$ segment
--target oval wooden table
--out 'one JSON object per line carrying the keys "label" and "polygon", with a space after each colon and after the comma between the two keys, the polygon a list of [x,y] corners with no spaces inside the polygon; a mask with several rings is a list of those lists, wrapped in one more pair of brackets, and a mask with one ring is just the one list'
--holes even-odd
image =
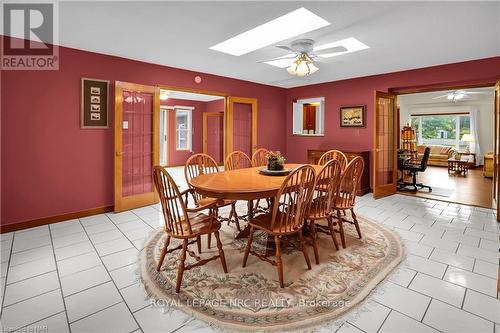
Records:
{"label": "oval wooden table", "polygon": [[[213,198],[236,200],[248,200],[249,209],[249,219],[253,218],[253,200],[269,198],[273,198],[277,193],[286,177],[287,176],[274,176],[264,175],[259,172],[263,167],[254,167],[252,168],[247,168],[201,175],[192,179],[190,183],[196,191],[205,196]],[[249,224],[235,237],[242,238],[249,236]],[[305,164],[285,164],[285,169],[294,169]],[[317,173],[322,166],[317,165],[313,165]]]}

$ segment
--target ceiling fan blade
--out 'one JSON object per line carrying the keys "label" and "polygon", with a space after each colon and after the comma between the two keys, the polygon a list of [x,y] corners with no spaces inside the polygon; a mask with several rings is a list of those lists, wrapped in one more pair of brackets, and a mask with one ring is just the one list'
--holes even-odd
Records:
{"label": "ceiling fan blade", "polygon": [[277,48],[278,46],[278,48],[293,52],[296,52],[293,49],[286,45],[276,45]]}
{"label": "ceiling fan blade", "polygon": [[263,63],[272,61],[288,59],[294,59],[297,57],[295,56],[290,56],[288,57],[280,57],[269,59],[257,61],[259,63]]}
{"label": "ceiling fan blade", "polygon": [[446,95],[436,96],[438,97],[434,97],[431,99],[437,99],[441,98],[448,97],[448,94],[444,94]]}
{"label": "ceiling fan blade", "polygon": [[322,49],[314,52],[319,55],[320,55],[324,53],[338,53],[347,51],[347,48],[346,48],[342,46],[338,46],[334,47],[325,49]]}

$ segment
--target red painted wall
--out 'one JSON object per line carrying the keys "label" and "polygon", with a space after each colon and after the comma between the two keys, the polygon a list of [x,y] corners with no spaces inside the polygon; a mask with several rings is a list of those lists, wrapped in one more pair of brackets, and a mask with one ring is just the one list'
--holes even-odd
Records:
{"label": "red painted wall", "polygon": [[176,136],[175,110],[168,110],[168,155],[167,162],[168,166],[175,166],[184,165],[185,161],[193,154],[203,152],[203,147],[202,143],[203,137],[203,114],[206,110],[208,102],[174,99],[170,98],[164,101],[161,101],[161,105],[176,106],[174,105],[183,106],[195,107],[192,113],[192,129],[193,133],[192,140],[192,151],[176,151],[175,134]]}
{"label": "red painted wall", "polygon": [[[3,71],[1,76],[1,127],[1,159],[2,225],[106,206],[113,204],[114,172],[114,80],[151,85],[159,84],[221,92],[230,95],[257,98],[259,103],[259,144],[274,149],[285,149],[285,136],[283,118],[285,107],[285,89],[217,76],[162,66],[117,57],[60,47],[60,71]],[[111,80],[109,105],[110,127],[106,129],[80,129],[80,81],[82,77]],[[203,78],[199,85],[194,82],[196,74]]]}
{"label": "red painted wall", "polygon": [[[286,114],[286,157],[288,162],[302,163],[307,161],[307,149],[326,149],[335,148],[347,150],[373,150],[374,125],[374,90],[387,91],[392,88],[445,84],[449,86],[455,84],[467,84],[492,81],[500,78],[500,57],[458,63],[372,76],[293,88],[287,91]],[[325,97],[325,137],[301,137],[292,135],[292,100],[297,99],[308,98],[311,97]],[[357,129],[341,128],[339,123],[340,115],[339,106],[361,104],[366,105],[366,128]]]}

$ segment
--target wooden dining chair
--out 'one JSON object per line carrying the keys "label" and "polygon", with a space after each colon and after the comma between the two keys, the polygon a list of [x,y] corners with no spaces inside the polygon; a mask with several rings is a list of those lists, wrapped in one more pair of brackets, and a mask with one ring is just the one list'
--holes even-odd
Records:
{"label": "wooden dining chair", "polygon": [[[331,213],[333,201],[336,195],[340,181],[342,171],[341,166],[341,162],[337,160],[329,160],[321,169],[317,174],[312,197],[311,202],[305,214],[305,221],[307,224],[310,234],[314,252],[316,264],[319,264],[319,257],[317,243],[317,231],[323,231],[331,236],[336,250],[339,250],[338,242],[335,235],[334,222]],[[328,228],[322,226],[319,222],[325,220],[328,222]]]}
{"label": "wooden dining chair", "polygon": [[[353,223],[360,239],[362,237],[359,225],[354,210],[355,201],[364,167],[364,161],[362,157],[358,156],[351,160],[345,169],[341,177],[338,190],[333,201],[332,210],[332,214],[337,217],[338,229],[336,231],[340,233],[342,246],[346,249],[345,236],[343,226],[343,222]],[[346,212],[348,209],[351,213],[352,221],[343,218],[341,212]]]}
{"label": "wooden dining chair", "polygon": [[241,151],[234,151],[228,155],[224,163],[224,165],[225,171],[229,171],[239,169],[252,167],[252,162],[248,155],[245,153]]}
{"label": "wooden dining chair", "polygon": [[[242,266],[245,267],[250,253],[262,260],[277,266],[280,287],[284,288],[283,264],[281,253],[281,241],[283,236],[296,234],[298,236],[300,249],[303,253],[309,270],[311,267],[304,238],[302,234],[302,230],[304,223],[304,215],[314,187],[315,171],[313,167],[308,165],[304,165],[294,170],[287,176],[275,197],[271,213],[257,215],[249,221],[250,227],[250,233],[245,250]],[[276,261],[269,259],[267,255],[263,255],[254,251],[251,249],[253,237],[255,230],[261,230],[274,237],[276,251],[275,253]]]}
{"label": "wooden dining chair", "polygon": [[253,167],[266,166],[267,164],[267,160],[266,156],[269,152],[270,151],[264,148],[259,148],[253,153],[252,158],[252,165]]}
{"label": "wooden dining chair", "polygon": [[[227,267],[221,241],[220,240],[219,231],[221,224],[217,219],[216,211],[217,209],[217,201],[213,201],[204,205],[200,205],[195,208],[187,208],[187,201],[184,200],[186,194],[194,191],[188,188],[185,192],[180,192],[174,180],[162,166],[155,166],[153,176],[155,187],[159,196],[165,222],[165,231],[167,235],[156,269],[160,271],[162,264],[167,253],[171,253],[177,250],[181,250],[177,274],[176,287],[176,293],[179,293],[182,281],[184,271],[203,265],[213,260],[220,259],[224,272],[227,273]],[[196,242],[198,243],[198,251],[201,251],[199,240],[201,235],[210,235],[213,233],[216,239],[219,254],[207,259],[203,259],[187,248],[188,246]],[[176,247],[169,249],[170,242],[171,238],[182,240],[182,244]],[[186,253],[196,259],[196,263],[185,266]],[[202,211],[208,211],[204,214]]]}
{"label": "wooden dining chair", "polygon": [[[201,153],[192,155],[186,162],[184,169],[185,178],[190,188],[193,189],[192,194],[195,204],[202,206],[208,204],[208,203],[217,201],[217,199],[204,196],[196,192],[190,183],[190,180],[201,175],[215,173],[219,172],[219,169],[215,160],[211,156]],[[222,201],[218,201],[218,207],[221,208],[230,205],[231,207],[230,213],[227,219],[217,216],[220,221],[227,221],[228,225],[233,220],[239,232],[241,230],[238,215],[236,211],[236,200],[224,200]],[[211,238],[209,234],[208,241],[208,248],[210,248]]]}
{"label": "wooden dining chair", "polygon": [[336,150],[330,150],[326,152],[319,158],[318,165],[323,165],[330,160],[338,160],[341,164],[342,171],[343,170],[344,170],[348,163],[348,162],[347,158],[343,152]]}

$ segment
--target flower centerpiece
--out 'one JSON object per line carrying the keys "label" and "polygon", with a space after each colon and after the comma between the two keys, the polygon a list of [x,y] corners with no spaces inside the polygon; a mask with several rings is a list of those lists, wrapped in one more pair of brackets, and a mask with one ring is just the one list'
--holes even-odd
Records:
{"label": "flower centerpiece", "polygon": [[274,152],[270,151],[266,156],[267,162],[268,162],[267,167],[268,170],[272,170],[277,171],[282,170],[284,169],[284,165],[285,159],[281,154],[279,151]]}

